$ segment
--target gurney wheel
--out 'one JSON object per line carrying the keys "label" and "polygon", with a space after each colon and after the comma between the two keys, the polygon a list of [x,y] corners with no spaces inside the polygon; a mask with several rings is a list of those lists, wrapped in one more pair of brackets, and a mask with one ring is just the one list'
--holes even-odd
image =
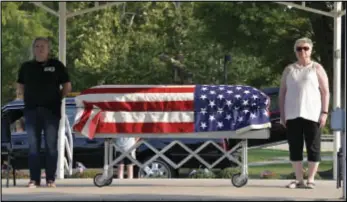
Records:
{"label": "gurney wheel", "polygon": [[107,180],[105,185],[108,186],[112,184],[113,178],[111,178]]}
{"label": "gurney wheel", "polygon": [[100,174],[95,175],[94,180],[94,185],[98,187],[109,186],[112,182],[113,178],[111,177],[110,179],[104,180],[101,179],[103,174],[102,173],[98,173]]}
{"label": "gurney wheel", "polygon": [[240,174],[239,172],[238,174],[236,174],[232,175],[232,177],[231,181],[233,185],[234,186],[238,188],[242,187],[246,185],[248,181],[248,177]]}

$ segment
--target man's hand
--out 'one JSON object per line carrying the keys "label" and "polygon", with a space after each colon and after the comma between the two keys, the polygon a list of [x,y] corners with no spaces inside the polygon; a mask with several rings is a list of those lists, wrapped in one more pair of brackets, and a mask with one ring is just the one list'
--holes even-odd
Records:
{"label": "man's hand", "polygon": [[319,122],[320,126],[320,128],[324,128],[325,127],[328,115],[324,113],[323,112],[320,116]]}
{"label": "man's hand", "polygon": [[62,86],[62,88],[61,92],[63,99],[65,97],[71,92],[72,88],[71,86],[71,82],[67,82],[68,83],[64,83]]}
{"label": "man's hand", "polygon": [[16,99],[14,100],[23,100],[24,90],[24,85],[19,83],[17,83],[16,88]]}

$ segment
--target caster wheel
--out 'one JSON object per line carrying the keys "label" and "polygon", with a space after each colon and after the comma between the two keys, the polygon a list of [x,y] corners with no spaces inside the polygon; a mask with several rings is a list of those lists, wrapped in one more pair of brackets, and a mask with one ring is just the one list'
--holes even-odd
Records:
{"label": "caster wheel", "polygon": [[105,185],[108,186],[110,186],[112,184],[113,178],[111,178],[107,180]]}
{"label": "caster wheel", "polygon": [[94,185],[101,188],[101,187],[110,185],[112,183],[112,179],[114,178],[106,179],[108,180],[104,180],[103,181],[102,176],[104,174],[100,173],[96,175],[95,174],[94,181]]}
{"label": "caster wheel", "polygon": [[237,174],[232,175],[231,181],[233,185],[234,186],[238,188],[242,187],[246,185],[248,181],[248,177],[246,176],[244,176],[239,173]]}

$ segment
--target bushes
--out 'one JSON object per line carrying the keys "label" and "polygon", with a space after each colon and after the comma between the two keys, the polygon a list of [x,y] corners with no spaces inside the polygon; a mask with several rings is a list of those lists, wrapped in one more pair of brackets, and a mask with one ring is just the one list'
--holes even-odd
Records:
{"label": "bushes", "polygon": [[239,168],[229,167],[230,168],[226,168],[218,172],[217,173],[217,178],[221,178],[226,179],[224,178],[231,179],[232,175],[239,173],[240,173],[240,169]]}
{"label": "bushes", "polygon": [[201,178],[216,178],[216,174],[213,172],[209,170],[205,169],[199,169],[195,172],[190,174],[189,177],[192,178],[196,178],[194,179]]}
{"label": "bushes", "polygon": [[260,178],[263,179],[278,179],[280,177],[277,173],[267,170],[264,171],[260,173]]}

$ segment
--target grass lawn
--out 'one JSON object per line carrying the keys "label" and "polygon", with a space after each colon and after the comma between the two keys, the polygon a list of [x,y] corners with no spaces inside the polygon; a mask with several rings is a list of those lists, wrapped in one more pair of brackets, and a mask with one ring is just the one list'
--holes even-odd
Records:
{"label": "grass lawn", "polygon": [[[254,178],[259,178],[261,172],[265,171],[266,170],[270,171],[274,173],[279,177],[276,178],[280,178],[282,176],[287,175],[293,172],[293,171],[292,167],[290,163],[286,164],[274,164],[270,165],[258,166],[249,167],[249,174],[250,178],[256,179]],[[318,172],[326,171],[332,168],[333,164],[333,162],[331,161],[324,161],[320,163]],[[307,168],[307,163],[306,164],[305,162],[304,167]]]}
{"label": "grass lawn", "polygon": [[[277,158],[284,158],[282,157],[289,159],[289,152],[284,150],[268,149],[250,149],[252,150],[248,150],[248,162],[253,162],[270,161],[274,160]],[[323,152],[322,151],[321,156],[332,156],[332,152]],[[304,153],[304,157],[308,156],[307,155],[305,151]]]}

